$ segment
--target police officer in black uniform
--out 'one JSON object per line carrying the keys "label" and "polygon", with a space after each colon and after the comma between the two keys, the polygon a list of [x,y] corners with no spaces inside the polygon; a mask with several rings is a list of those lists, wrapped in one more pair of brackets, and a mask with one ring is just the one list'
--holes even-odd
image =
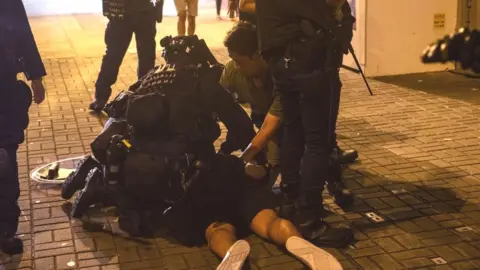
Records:
{"label": "police officer in black uniform", "polygon": [[97,112],[101,111],[107,102],[112,92],[111,86],[116,82],[121,64],[134,34],[136,39],[138,58],[138,67],[137,72],[138,78],[142,77],[151,69],[155,66],[155,56],[156,44],[155,40],[156,32],[156,20],[160,22],[162,18],[158,18],[154,5],[151,0],[104,0],[104,14],[109,20],[105,33],[106,53],[103,59],[99,75],[96,84],[95,101],[90,104],[90,109]]}
{"label": "police officer in black uniform", "polygon": [[[218,181],[218,185],[226,185],[231,191],[233,179],[218,176],[218,174],[231,175],[230,167],[221,165],[224,159],[231,160],[228,155],[236,150],[243,150],[255,135],[253,126],[247,114],[218,82],[223,68],[214,57],[203,40],[199,40],[197,36],[165,37],[160,44],[165,48],[163,56],[167,64],[155,68],[140,80],[106,106],[105,111],[111,118],[104,130],[92,144],[92,152],[98,163],[89,158],[73,173],[67,178],[62,188],[62,197],[69,200],[77,190],[81,190],[72,208],[72,216],[79,219],[90,206],[109,197],[112,204],[118,205],[120,216],[119,223],[121,228],[133,235],[149,231],[143,227],[147,222],[139,222],[139,214],[151,211],[162,214],[164,209],[159,208],[167,202],[177,201],[178,192],[186,189],[192,181],[198,177],[192,170],[199,170],[193,166],[197,161],[219,173],[209,181]],[[217,119],[223,122],[228,129],[225,142],[221,143],[220,154],[216,154],[214,143],[221,134]],[[227,189],[220,188],[213,194],[209,193],[207,197],[215,196],[222,199]],[[237,158],[233,163],[240,163],[241,173],[234,177],[241,177],[244,173],[243,163]],[[104,166],[105,174],[100,171],[99,162]],[[130,141],[130,146],[124,146],[123,139]]]}
{"label": "police officer in black uniform", "polygon": [[[21,240],[15,237],[18,226],[18,219],[20,215],[20,209],[17,202],[20,193],[17,163],[17,148],[24,140],[24,131],[28,125],[28,110],[31,104],[33,91],[35,103],[40,104],[45,99],[45,90],[42,83],[42,79],[46,73],[35,42],[22,1],[18,0],[1,0],[0,5],[0,248],[4,253],[12,255],[22,253],[24,248]],[[22,81],[17,81],[17,75],[20,71],[24,73],[27,79],[31,82],[32,90]]]}
{"label": "police officer in black uniform", "polygon": [[339,77],[339,69],[342,63],[343,54],[348,52],[348,46],[352,37],[353,18],[348,3],[344,0],[307,0],[303,1],[273,0],[256,0],[256,10],[261,52],[269,62],[274,78],[275,90],[280,92],[284,115],[285,134],[282,143],[281,161],[282,165],[282,188],[287,200],[281,214],[294,222],[306,238],[319,244],[333,247],[347,244],[354,238],[350,229],[330,228],[322,219],[322,192],[326,183],[329,191],[334,197],[337,204],[346,204],[352,201],[351,193],[344,188],[341,179],[341,169],[335,157],[338,153],[336,144],[335,129],[341,83]]}

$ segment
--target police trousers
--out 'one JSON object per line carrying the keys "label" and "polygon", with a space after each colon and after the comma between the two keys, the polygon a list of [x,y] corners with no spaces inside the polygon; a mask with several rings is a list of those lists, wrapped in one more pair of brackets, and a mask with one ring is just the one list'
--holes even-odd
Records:
{"label": "police trousers", "polygon": [[106,102],[112,93],[111,86],[116,82],[121,64],[127,51],[133,35],[135,36],[137,46],[138,62],[137,75],[139,79],[155,66],[156,48],[156,43],[155,39],[156,33],[156,26],[155,15],[153,11],[138,15],[134,17],[128,16],[121,20],[115,19],[109,20],[105,33],[106,53],[103,58],[99,75],[96,84],[96,90],[95,97],[97,101]]}
{"label": "police trousers", "polygon": [[24,83],[16,80],[16,77],[13,73],[8,76],[4,76],[0,75],[0,235],[12,236],[16,234],[18,226],[18,219],[20,215],[20,209],[17,202],[20,194],[20,189],[18,176],[17,155],[18,145],[22,143],[24,139],[24,130],[28,124],[28,109],[31,103],[32,97],[29,87]]}
{"label": "police trousers", "polygon": [[284,111],[284,133],[281,148],[281,164],[282,184],[288,184],[299,185],[298,205],[309,208],[318,206],[322,204],[321,195],[326,182],[334,179],[331,170],[331,153],[336,144],[335,130],[340,98],[341,83],[337,69],[327,71],[322,57],[318,57],[317,62],[306,64],[302,61],[297,62],[294,54],[289,61],[285,61],[284,57],[271,58],[270,63],[274,80],[275,90],[281,94],[281,101]]}
{"label": "police trousers", "polygon": [[9,145],[7,146],[0,146],[0,235],[12,236],[15,235],[18,227],[18,219],[20,215],[20,209],[17,202],[20,194],[20,190],[18,177],[17,154],[18,145]]}

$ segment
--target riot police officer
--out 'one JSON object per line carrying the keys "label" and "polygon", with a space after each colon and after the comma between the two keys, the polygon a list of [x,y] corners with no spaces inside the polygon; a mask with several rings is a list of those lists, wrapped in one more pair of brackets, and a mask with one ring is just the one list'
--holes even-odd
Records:
{"label": "riot police officer", "polygon": [[[95,101],[90,104],[90,109],[97,112],[101,111],[107,102],[112,92],[111,86],[116,82],[120,66],[126,53],[134,33],[137,45],[138,63],[137,76],[141,79],[155,64],[155,56],[156,45],[155,41],[156,31],[156,21],[160,22],[161,20],[156,12],[154,4],[149,0],[104,0],[104,14],[109,20],[105,33],[106,53],[103,58],[101,67],[96,84]],[[159,0],[156,4],[159,5]]]}
{"label": "riot police officer", "polygon": [[[20,209],[17,202],[20,193],[17,163],[17,153],[18,145],[24,141],[24,131],[28,125],[28,110],[31,104],[33,91],[35,103],[40,104],[45,99],[45,90],[42,83],[42,79],[46,73],[35,42],[22,1],[16,0],[1,0],[0,5],[0,248],[4,253],[12,255],[22,253],[23,247],[21,240],[15,237],[18,226],[18,219],[20,215]],[[31,81],[32,90],[23,82],[17,80],[16,76],[20,71],[24,73],[27,79]]]}
{"label": "riot police officer", "polygon": [[[119,221],[121,228],[133,234],[146,231],[139,227],[142,223],[135,222],[139,213],[152,206],[157,213],[159,209],[159,197],[166,201],[175,201],[179,191],[187,187],[187,182],[194,178],[191,173],[197,160],[205,164],[215,163],[217,156],[213,142],[222,134],[216,118],[224,123],[228,130],[225,141],[221,146],[221,153],[227,155],[238,149],[243,150],[255,135],[253,126],[245,111],[235,102],[224,88],[218,83],[223,67],[214,57],[203,40],[199,40],[197,36],[164,37],[161,43],[164,48],[163,56],[168,64],[157,67],[106,106],[105,110],[111,118],[104,130],[92,143],[92,151],[96,161],[90,158],[86,159],[79,168],[67,178],[62,188],[62,197],[69,200],[77,190],[81,190],[73,205],[72,216],[78,218],[92,205],[107,198],[120,209],[120,217]],[[219,178],[220,182],[229,185],[229,179]],[[100,170],[99,163],[106,167],[104,175]],[[129,147],[124,147],[124,139],[129,141]],[[219,165],[217,170],[229,170]],[[165,186],[166,181],[156,181],[161,179],[171,181]],[[213,194],[219,197],[223,194]]]}
{"label": "riot police officer", "polygon": [[346,243],[353,238],[349,229],[332,229],[322,219],[322,194],[325,184],[337,203],[343,205],[352,202],[351,193],[343,187],[341,180],[341,167],[334,159],[338,154],[335,135],[335,128],[341,84],[339,77],[339,68],[342,64],[343,54],[348,52],[348,46],[352,37],[353,18],[348,3],[344,0],[300,1],[274,0],[264,0],[256,2],[257,22],[261,51],[264,57],[269,61],[274,79],[275,90],[279,91],[284,112],[284,121],[285,131],[282,143],[281,157],[282,169],[282,188],[287,200],[281,214],[294,221],[304,236],[328,246],[333,246],[340,241]]}

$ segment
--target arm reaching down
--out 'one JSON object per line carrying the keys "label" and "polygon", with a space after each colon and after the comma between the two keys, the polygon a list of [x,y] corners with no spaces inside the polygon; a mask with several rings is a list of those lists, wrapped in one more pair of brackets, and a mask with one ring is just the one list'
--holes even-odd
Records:
{"label": "arm reaching down", "polygon": [[268,142],[275,135],[282,123],[281,118],[270,113],[268,113],[263,124],[261,128],[243,153],[242,152],[241,158],[246,162],[250,162],[254,160],[257,154],[261,152],[264,149]]}

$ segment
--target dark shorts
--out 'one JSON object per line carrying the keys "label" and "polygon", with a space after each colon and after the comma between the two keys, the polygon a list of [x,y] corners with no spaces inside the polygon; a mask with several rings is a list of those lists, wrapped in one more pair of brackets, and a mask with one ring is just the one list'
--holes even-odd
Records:
{"label": "dark shorts", "polygon": [[205,234],[207,227],[216,222],[228,223],[232,225],[236,228],[240,235],[244,235],[248,233],[251,222],[260,211],[267,209],[274,209],[275,205],[275,195],[270,191],[265,189],[264,185],[253,182],[248,182],[245,176],[244,165],[237,157],[217,155],[214,159],[214,166],[201,178],[202,184],[197,193],[200,196],[192,196],[180,203],[175,210],[173,206],[171,215],[167,218],[169,230],[180,243],[188,246],[201,245],[205,243]]}

